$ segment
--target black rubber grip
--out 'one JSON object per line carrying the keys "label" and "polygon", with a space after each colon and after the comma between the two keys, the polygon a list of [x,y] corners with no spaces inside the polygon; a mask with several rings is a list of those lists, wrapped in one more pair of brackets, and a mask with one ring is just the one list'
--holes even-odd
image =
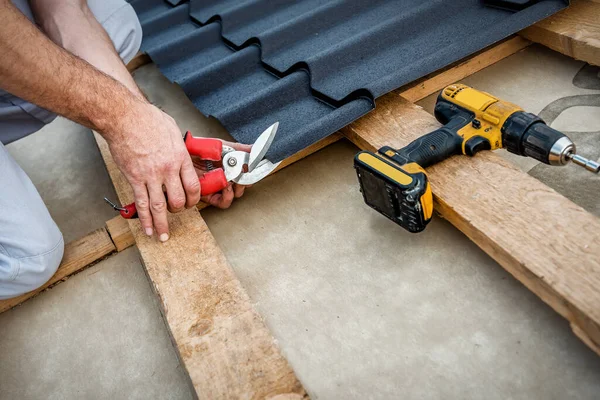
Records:
{"label": "black rubber grip", "polygon": [[521,156],[530,157],[547,164],[550,164],[550,151],[553,145],[560,139],[566,135],[546,125],[543,120],[534,114],[522,112],[515,112],[506,121],[502,128],[503,137],[502,138],[504,147],[510,152]]}
{"label": "black rubber grip", "polygon": [[522,153],[521,155],[530,157],[547,164],[550,164],[550,150],[557,141],[565,136],[564,134],[548,126],[541,121],[530,126],[525,133],[521,145]]}
{"label": "black rubber grip", "polygon": [[417,139],[405,147],[397,151],[395,159],[403,164],[407,164],[411,162],[415,162],[424,168],[442,161],[454,155],[462,154],[462,138],[456,133],[445,127],[439,129]]}

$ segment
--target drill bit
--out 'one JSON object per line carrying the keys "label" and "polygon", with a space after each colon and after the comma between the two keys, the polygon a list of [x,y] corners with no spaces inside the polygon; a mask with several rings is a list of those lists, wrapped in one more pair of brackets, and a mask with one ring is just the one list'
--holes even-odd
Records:
{"label": "drill bit", "polygon": [[600,163],[593,161],[572,152],[566,155],[567,159],[572,161],[575,164],[583,167],[589,171],[596,173],[600,173]]}
{"label": "drill bit", "polygon": [[106,197],[104,197],[105,202],[107,202],[114,210],[121,211],[125,211],[125,208],[121,207],[118,206]]}

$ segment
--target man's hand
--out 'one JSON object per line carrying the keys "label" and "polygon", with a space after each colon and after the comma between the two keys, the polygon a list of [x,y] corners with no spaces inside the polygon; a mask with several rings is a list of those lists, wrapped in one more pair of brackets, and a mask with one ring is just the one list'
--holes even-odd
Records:
{"label": "man's hand", "polygon": [[[109,37],[91,13],[84,0],[54,1],[31,0],[36,20],[48,36],[43,35],[9,0],[0,0],[0,86],[8,92],[97,131],[106,139],[116,163],[133,188],[138,214],[145,232],[151,236],[155,227],[161,241],[168,240],[167,208],[174,212],[193,206],[200,200],[200,184],[190,157],[185,148],[180,130],[172,119],[146,100],[117,54]],[[232,198],[241,196],[244,188],[233,185],[220,194],[205,197],[208,203],[224,208],[230,206]],[[250,148],[239,145],[232,145],[241,150]],[[167,193],[169,201],[167,206],[163,186]]]}
{"label": "man's hand", "polygon": [[[201,200],[206,203],[219,208],[225,209],[230,207],[234,198],[240,198],[244,193],[246,186],[230,183],[222,192],[201,197]],[[208,171],[205,161],[197,157],[192,157],[192,159],[198,178]],[[224,145],[231,147],[239,151],[250,152],[252,147],[251,145],[242,144],[225,141],[222,141]],[[213,162],[213,167],[221,167],[221,164]]]}
{"label": "man's hand", "polygon": [[[161,241],[166,241],[169,237],[168,231],[167,208],[174,213],[195,206],[200,200],[200,184],[191,159],[185,147],[180,130],[174,120],[154,106],[148,103],[139,102],[137,106],[123,117],[124,122],[111,132],[104,132],[112,154],[117,165],[133,188],[136,206],[141,224],[147,234],[152,235],[154,226]],[[168,204],[162,187],[166,189]]]}

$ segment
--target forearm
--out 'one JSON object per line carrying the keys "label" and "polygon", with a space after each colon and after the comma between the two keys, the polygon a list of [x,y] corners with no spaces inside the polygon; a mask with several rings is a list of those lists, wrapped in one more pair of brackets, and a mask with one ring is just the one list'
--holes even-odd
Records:
{"label": "forearm", "polygon": [[9,0],[0,0],[0,55],[0,86],[9,92],[28,101],[110,136],[112,132],[122,131],[117,125],[124,123],[122,116],[130,110],[137,108],[141,100],[119,82],[97,70],[86,62],[64,50],[51,41],[17,10]]}
{"label": "forearm", "polygon": [[90,10],[85,0],[30,0],[31,9],[36,20],[42,30],[51,40],[71,53],[86,61],[96,68],[117,80],[130,89],[135,94],[144,99],[144,96],[121,60],[109,36]]}
{"label": "forearm", "polygon": [[41,32],[32,24],[7,0],[0,0],[0,87],[20,97],[99,131],[107,140],[115,162],[132,187],[141,224],[147,234],[152,235],[155,227],[161,241],[168,241],[168,223],[164,188],[167,192],[169,208],[175,212],[187,207],[193,207],[200,199],[200,183],[181,136],[181,131],[174,120],[146,100],[126,69],[107,34],[92,14],[84,0],[30,0],[33,13],[46,35]]}

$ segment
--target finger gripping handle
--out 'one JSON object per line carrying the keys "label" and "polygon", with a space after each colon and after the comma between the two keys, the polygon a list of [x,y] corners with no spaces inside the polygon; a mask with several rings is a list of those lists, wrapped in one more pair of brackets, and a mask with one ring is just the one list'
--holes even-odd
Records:
{"label": "finger gripping handle", "polygon": [[415,140],[405,147],[397,151],[397,155],[402,158],[407,160],[405,163],[415,162],[424,168],[442,161],[454,155],[462,154],[462,137],[455,132],[445,127],[441,128],[419,138]]}
{"label": "finger gripping handle", "polygon": [[184,140],[187,150],[190,155],[197,156],[205,160],[216,161],[221,160],[222,154],[222,143],[219,139],[203,138],[199,138],[193,137],[189,131],[184,135]]}
{"label": "finger gripping handle", "polygon": [[225,175],[224,171],[221,167],[217,169],[213,170],[206,173],[201,177],[200,176],[201,194],[203,196],[213,194],[219,192],[228,186],[228,182]]}

